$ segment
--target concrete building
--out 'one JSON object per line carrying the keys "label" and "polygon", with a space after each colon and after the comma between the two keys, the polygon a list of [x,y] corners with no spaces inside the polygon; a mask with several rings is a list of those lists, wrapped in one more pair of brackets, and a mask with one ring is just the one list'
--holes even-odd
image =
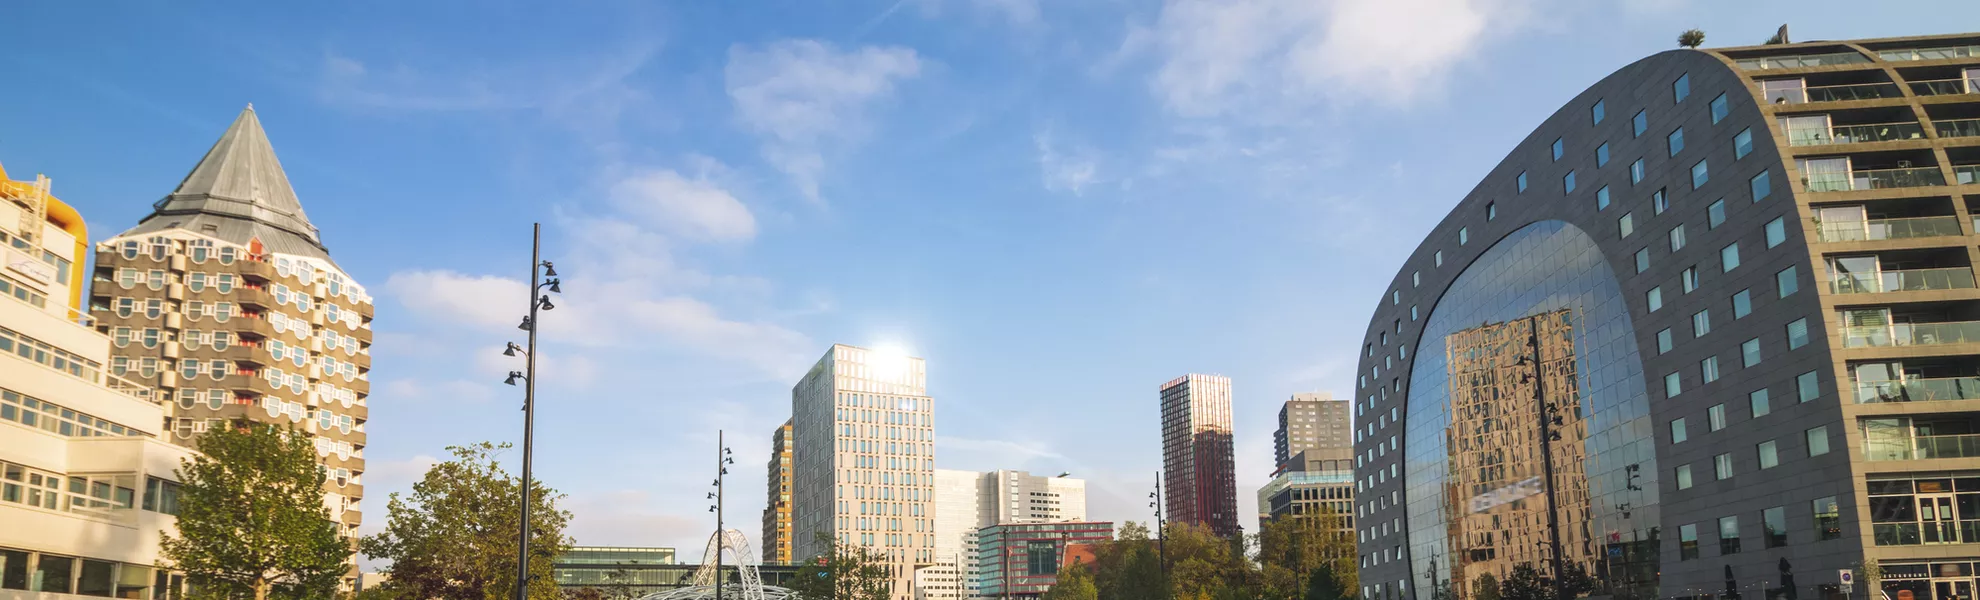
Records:
{"label": "concrete building", "polygon": [[1203,525],[1220,536],[1231,537],[1241,533],[1237,520],[1231,406],[1231,383],[1228,376],[1189,374],[1163,384],[1160,389],[1160,408],[1163,440],[1165,511],[1170,522]]}
{"label": "concrete building", "polygon": [[817,534],[831,535],[841,543],[862,546],[879,554],[893,577],[892,600],[906,600],[911,596],[914,569],[934,564],[934,401],[926,393],[925,360],[896,353],[835,344],[793,388],[793,511],[795,556],[801,560],[820,554]]}
{"label": "concrete building", "polygon": [[1980,420],[1980,302],[1972,267],[1980,255],[1972,224],[1980,194],[1980,34],[1663,51],[1597,81],[1544,121],[1428,234],[1381,296],[1368,326],[1356,379],[1356,522],[1363,598],[1471,598],[1476,580],[1528,562],[1547,576],[1575,569],[1592,574],[1599,594],[1618,598],[1707,597],[1732,587],[1742,596],[1971,598],[1980,540],[1966,524],[1979,521],[1980,453],[1970,439]]}
{"label": "concrete building", "polygon": [[87,240],[84,218],[51,194],[47,178],[15,182],[0,169],[0,411],[0,597],[61,599],[89,596],[141,599],[176,597],[184,579],[158,567],[161,533],[172,531],[179,505],[176,469],[192,452],[169,443],[164,410],[154,389],[111,374],[112,339],[95,328],[81,301]]}
{"label": "concrete building", "polygon": [[788,420],[777,429],[772,438],[772,449],[767,467],[768,482],[766,507],[763,514],[762,547],[761,559],[764,564],[788,564],[793,562],[792,497],[792,475],[791,468],[793,423]]}
{"label": "concrete building", "polygon": [[185,446],[216,423],[243,421],[292,425],[309,434],[327,474],[325,503],[347,536],[356,537],[360,522],[369,382],[372,298],[333,262],[305,213],[252,107],[244,110],[176,189],[154,204],[152,213],[132,228],[97,244],[89,313],[113,344],[107,371],[158,388],[158,400],[165,403],[167,434],[160,437]]}
{"label": "concrete building", "polygon": [[1070,547],[1083,544],[1091,544],[1113,539],[1113,526],[1112,522],[1058,522],[1025,524],[1013,523],[993,525],[980,529],[977,562],[981,567],[983,580],[981,596],[987,598],[1035,599],[1043,595],[1057,581],[1057,575]]}
{"label": "concrete building", "polygon": [[1035,476],[1020,470],[1001,470],[984,472],[937,469],[935,473],[936,520],[935,524],[937,565],[952,569],[957,575],[956,595],[951,596],[939,591],[931,593],[930,598],[979,598],[983,578],[977,561],[979,529],[997,524],[1027,523],[1083,522],[1087,519],[1085,481],[1065,474],[1055,477]]}
{"label": "concrete building", "polygon": [[1274,469],[1281,471],[1287,470],[1296,455],[1309,450],[1338,451],[1342,456],[1351,458],[1353,449],[1350,401],[1343,399],[1337,400],[1327,393],[1297,393],[1282,406],[1278,419],[1278,427],[1274,433]]}

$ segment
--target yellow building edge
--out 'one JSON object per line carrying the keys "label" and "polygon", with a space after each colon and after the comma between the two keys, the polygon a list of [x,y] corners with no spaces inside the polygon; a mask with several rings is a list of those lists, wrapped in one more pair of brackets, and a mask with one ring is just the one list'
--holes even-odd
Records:
{"label": "yellow building edge", "polygon": [[[83,282],[87,259],[88,241],[86,225],[79,212],[50,193],[47,197],[46,218],[75,239],[75,249],[71,257],[71,281]],[[14,181],[7,175],[4,165],[0,165],[0,191],[8,195],[31,193],[34,188],[34,182]],[[87,312],[83,304],[84,285],[72,285],[70,291],[70,305],[72,309],[81,313]]]}

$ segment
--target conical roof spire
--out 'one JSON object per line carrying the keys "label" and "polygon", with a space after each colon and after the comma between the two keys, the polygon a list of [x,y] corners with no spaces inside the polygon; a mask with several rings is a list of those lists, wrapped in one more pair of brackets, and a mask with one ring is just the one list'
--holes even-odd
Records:
{"label": "conical roof spire", "polygon": [[155,204],[153,213],[125,235],[173,228],[190,229],[243,244],[258,236],[275,251],[328,257],[314,226],[310,223],[251,104],[242,110],[238,117],[174,191]]}

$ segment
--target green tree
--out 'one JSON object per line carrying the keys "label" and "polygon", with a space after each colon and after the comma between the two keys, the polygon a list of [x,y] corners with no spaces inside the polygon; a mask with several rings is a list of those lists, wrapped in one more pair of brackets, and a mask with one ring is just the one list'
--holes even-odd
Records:
{"label": "green tree", "polygon": [[1334,570],[1329,568],[1320,568],[1312,571],[1302,600],[1341,600],[1354,597],[1349,591],[1352,587],[1343,586],[1337,578]]}
{"label": "green tree", "polygon": [[1523,562],[1515,566],[1500,587],[1501,594],[1504,600],[1551,600],[1550,587],[1532,564]]}
{"label": "green tree", "polygon": [[[506,600],[513,597],[516,571],[521,482],[496,465],[494,454],[511,446],[486,443],[448,448],[455,458],[432,466],[404,499],[397,493],[390,494],[385,531],[362,539],[361,548],[367,556],[391,561],[386,589],[402,597],[435,600]],[[555,506],[562,496],[535,480],[530,487],[531,523],[529,599],[554,600],[559,596],[552,573],[552,563],[571,543],[562,533],[571,515]]]}
{"label": "green tree", "polygon": [[1043,597],[1043,600],[1098,600],[1099,594],[1087,565],[1076,562],[1062,567],[1054,584]]}
{"label": "green tree", "polygon": [[1355,547],[1352,531],[1342,528],[1344,522],[1329,510],[1319,514],[1267,520],[1257,536],[1259,551],[1258,560],[1265,598],[1298,600],[1311,594],[1315,571],[1328,570],[1327,584],[1345,595],[1358,587]]}
{"label": "green tree", "polygon": [[1502,600],[1501,593],[1501,587],[1495,576],[1489,573],[1485,573],[1478,576],[1472,583],[1473,595],[1472,600]]}
{"label": "green tree", "polygon": [[213,428],[197,440],[198,455],[182,462],[179,472],[181,483],[177,535],[163,534],[163,559],[170,567],[185,572],[191,587],[207,598],[266,600],[270,598],[309,600],[334,598],[353,552],[350,541],[340,536],[340,525],[331,520],[324,504],[325,473],[307,436],[292,429],[258,426]]}
{"label": "green tree", "polygon": [[1094,583],[1101,600],[1164,600],[1162,574],[1157,545],[1146,526],[1129,520],[1123,523],[1114,540],[1102,542],[1095,548]]}
{"label": "green tree", "polygon": [[1696,29],[1690,29],[1681,33],[1678,37],[1678,43],[1680,47],[1687,48],[1697,48],[1705,41],[1705,34],[1702,30]]}
{"label": "green tree", "polygon": [[804,563],[794,576],[789,588],[803,600],[887,600],[890,596],[892,584],[890,575],[880,556],[867,548],[853,544],[841,544],[830,535],[821,533],[815,538],[824,550]]}

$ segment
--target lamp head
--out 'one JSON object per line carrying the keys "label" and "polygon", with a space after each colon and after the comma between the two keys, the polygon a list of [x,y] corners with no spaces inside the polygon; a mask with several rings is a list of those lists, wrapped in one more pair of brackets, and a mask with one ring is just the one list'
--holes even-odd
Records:
{"label": "lamp head", "polygon": [[551,261],[546,260],[541,262],[543,266],[545,270],[544,276],[548,277],[557,277],[557,274]]}
{"label": "lamp head", "polygon": [[525,331],[529,331],[533,329],[533,324],[531,319],[527,316],[525,316],[518,328]]}
{"label": "lamp head", "polygon": [[508,342],[502,355],[513,357],[521,349],[518,345],[512,342]]}
{"label": "lamp head", "polygon": [[516,384],[516,380],[520,378],[526,379],[522,373],[517,371],[511,371],[508,375],[504,383],[513,386]]}
{"label": "lamp head", "polygon": [[546,311],[554,309],[554,306],[548,296],[540,297],[539,305],[540,309]]}
{"label": "lamp head", "polygon": [[549,281],[549,291],[555,293],[561,293],[560,284],[560,280],[554,279]]}

